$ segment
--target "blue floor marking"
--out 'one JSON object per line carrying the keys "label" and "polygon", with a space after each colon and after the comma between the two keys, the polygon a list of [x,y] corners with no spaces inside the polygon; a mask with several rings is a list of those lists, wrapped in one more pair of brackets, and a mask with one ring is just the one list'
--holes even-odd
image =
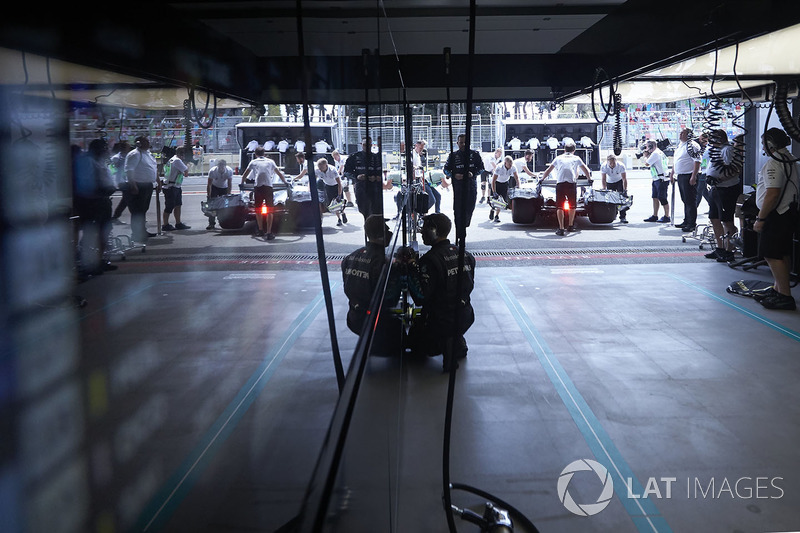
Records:
{"label": "blue floor marking", "polygon": [[[628,492],[642,496],[644,489],[601,424],[575,386],[519,302],[500,278],[495,277],[494,281],[507,306],[514,317],[584,438],[598,462],[604,465],[612,477],[616,494],[639,532],[672,533],[671,529],[653,501],[648,498],[628,498]],[[631,479],[631,488],[628,487],[628,479]]]}
{"label": "blue floor marking", "polygon": [[677,275],[670,273],[663,273],[701,293],[727,305],[747,316],[771,328],[796,341],[800,341],[800,333],[786,327],[746,308],[726,298],[722,297],[691,282]]}
{"label": "blue floor marking", "polygon": [[[297,339],[310,325],[325,303],[321,292],[298,316],[289,327],[282,338],[276,343],[259,366],[222,413],[201,438],[198,444],[189,454],[183,462],[143,509],[133,531],[156,531],[164,526],[199,477],[259,395]],[[338,284],[332,283],[331,290]]]}

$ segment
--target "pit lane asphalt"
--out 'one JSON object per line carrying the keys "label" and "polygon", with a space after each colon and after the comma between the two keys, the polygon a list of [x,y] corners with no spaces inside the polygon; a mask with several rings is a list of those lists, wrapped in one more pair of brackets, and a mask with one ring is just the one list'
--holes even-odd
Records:
{"label": "pit lane asphalt", "polygon": [[[612,224],[592,224],[586,217],[576,216],[576,231],[563,237],[555,235],[556,217],[538,217],[533,225],[513,224],[510,210],[501,214],[501,223],[488,221],[489,208],[485,202],[477,205],[468,231],[467,248],[481,264],[517,266],[528,264],[582,265],[593,264],[709,262],[702,256],[711,249],[707,243],[700,249],[701,241],[683,233],[671,224],[642,222],[652,214],[651,179],[645,170],[628,171],[628,189],[635,199],[628,215],[629,224],[621,224],[618,219]],[[303,268],[316,266],[317,248],[314,228],[304,228],[292,233],[278,233],[272,241],[254,235],[255,222],[247,223],[242,230],[206,230],[207,220],[200,208],[200,202],[205,199],[206,178],[191,175],[184,181],[182,219],[192,229],[166,232],[149,239],[144,254],[135,249],[125,252],[126,262],[137,270],[146,266],[176,267],[189,264],[211,268],[255,268],[265,265],[282,268]],[[323,215],[322,232],[326,257],[330,264],[337,264],[344,255],[363,245],[363,218],[355,207],[346,209],[348,224],[336,227],[336,218],[330,214]],[[394,197],[398,190],[396,186],[392,191],[384,191],[385,216],[391,219],[396,213]],[[441,211],[452,217],[452,191],[439,188],[442,195]],[[120,219],[127,224],[115,224],[113,230],[116,235],[129,235],[129,214],[126,210]],[[148,231],[156,231],[156,202],[154,197],[147,215]],[[683,205],[676,189],[674,222],[683,222]],[[704,200],[699,209],[698,224],[706,224],[708,207]],[[593,172],[595,188],[600,186],[599,172]],[[419,242],[420,253],[428,248]],[[234,190],[239,187],[234,179]],[[114,196],[114,205],[120,200]]]}

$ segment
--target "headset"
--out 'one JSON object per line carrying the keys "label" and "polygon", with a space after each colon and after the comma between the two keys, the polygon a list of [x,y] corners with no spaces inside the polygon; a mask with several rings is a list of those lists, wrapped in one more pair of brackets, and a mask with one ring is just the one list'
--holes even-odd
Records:
{"label": "headset", "polygon": [[764,142],[769,151],[773,152],[790,144],[790,137],[783,131],[776,128],[770,128],[763,135]]}

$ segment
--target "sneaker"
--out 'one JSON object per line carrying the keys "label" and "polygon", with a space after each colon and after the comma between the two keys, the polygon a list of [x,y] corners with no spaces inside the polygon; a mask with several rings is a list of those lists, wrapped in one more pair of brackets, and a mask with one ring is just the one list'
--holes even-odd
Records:
{"label": "sneaker", "polygon": [[564,236],[565,234],[565,230],[561,228],[560,228],[556,230],[556,235],[560,236]]}
{"label": "sneaker", "polygon": [[341,220],[338,220],[336,224],[338,226],[342,226],[343,224]]}
{"label": "sneaker", "polygon": [[489,215],[489,219],[491,222],[494,218],[494,211],[492,210],[491,209]]}
{"label": "sneaker", "polygon": [[690,225],[688,226],[682,226],[680,227],[683,233],[684,232],[694,232],[696,228],[696,226],[694,225]]}
{"label": "sneaker", "polygon": [[718,253],[718,257],[716,259],[717,262],[729,262],[734,260],[735,259],[735,255],[733,251],[722,250],[722,251]]}
{"label": "sneaker", "polygon": [[664,223],[668,223],[671,221],[670,217],[665,215],[659,219],[658,218],[658,222]]}
{"label": "sneaker", "polygon": [[630,222],[625,218],[621,218],[620,221],[620,223],[624,224],[628,224]]}
{"label": "sneaker", "polygon": [[796,301],[789,295],[785,295],[778,293],[762,299],[759,302],[762,306],[768,309],[783,310],[796,310]]}
{"label": "sneaker", "polygon": [[179,223],[175,225],[175,229],[178,230],[186,230],[191,228],[192,227],[182,223]]}
{"label": "sneaker", "polygon": [[157,236],[157,234],[152,232],[146,232],[145,235],[147,237],[153,237]]}
{"label": "sneaker", "polygon": [[215,229],[215,225],[213,224],[209,224],[206,228],[206,230],[211,230]]}
{"label": "sneaker", "polygon": [[752,291],[752,297],[755,301],[760,302],[764,299],[775,296],[780,294],[771,286],[766,288]]}
{"label": "sneaker", "polygon": [[567,232],[574,232],[576,231],[574,225],[569,225],[567,229]]}
{"label": "sneaker", "polygon": [[275,239],[275,235],[272,233],[267,233],[266,236],[267,240],[271,240]]}
{"label": "sneaker", "polygon": [[496,215],[494,219],[495,224],[500,222],[499,215]]}
{"label": "sneaker", "polygon": [[256,229],[255,236],[259,237],[263,237],[265,234],[263,230],[257,230]]}
{"label": "sneaker", "polygon": [[347,217],[345,213],[342,213],[342,221],[343,223],[347,223],[348,221]]}
{"label": "sneaker", "polygon": [[175,227],[170,224],[166,224],[161,226],[162,231],[172,231],[176,229]]}
{"label": "sneaker", "polygon": [[354,205],[352,201],[348,201],[346,204],[346,207],[354,207]]}
{"label": "sneaker", "polygon": [[643,220],[645,221],[643,222],[657,222],[658,220],[658,219],[655,215]]}
{"label": "sneaker", "polygon": [[720,256],[720,252],[723,250],[719,248],[715,248],[715,249],[711,251],[711,252],[704,255],[705,258],[710,259],[716,259]]}
{"label": "sneaker", "polygon": [[481,197],[479,201],[479,203],[484,203],[484,199],[485,201],[484,197]]}

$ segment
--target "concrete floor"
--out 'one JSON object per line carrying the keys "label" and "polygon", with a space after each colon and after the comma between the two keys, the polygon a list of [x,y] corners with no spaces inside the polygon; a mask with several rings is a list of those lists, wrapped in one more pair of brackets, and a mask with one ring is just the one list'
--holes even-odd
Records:
{"label": "concrete floor", "polygon": [[[800,391],[795,383],[800,370],[800,313],[768,311],[750,299],[727,294],[724,287],[738,279],[769,280],[765,266],[746,272],[704,259],[696,241],[682,242],[679,229],[639,222],[649,214],[648,180],[641,179],[631,224],[594,227],[579,220],[580,232],[558,239],[550,227],[489,224],[485,204],[477,208],[467,245],[478,257],[473,303],[478,318],[466,336],[471,350],[456,374],[450,480],[490,492],[521,510],[543,532],[635,531],[718,532],[792,531],[800,529]],[[146,252],[130,251],[118,270],[77,285],[88,306],[78,311],[81,380],[87,390],[84,455],[76,467],[87,471],[84,522],[88,531],[272,532],[298,513],[338,399],[327,320],[312,234],[281,235],[270,244],[242,233],[204,232],[205,220],[189,207],[184,218],[194,229],[151,239]],[[442,440],[448,379],[438,358],[424,360],[372,357],[369,362],[347,444],[328,531],[446,532],[442,504]],[[337,343],[346,369],[357,339],[345,326],[346,307],[337,256],[358,247],[362,239],[355,215],[343,231],[324,220]],[[605,486],[592,470],[577,471],[570,480],[567,466],[582,459],[596,460],[608,470],[614,491],[606,507],[591,516],[578,516],[566,508],[596,503]],[[483,499],[455,490],[452,502],[479,509]],[[478,528],[459,521],[459,532]]]}

